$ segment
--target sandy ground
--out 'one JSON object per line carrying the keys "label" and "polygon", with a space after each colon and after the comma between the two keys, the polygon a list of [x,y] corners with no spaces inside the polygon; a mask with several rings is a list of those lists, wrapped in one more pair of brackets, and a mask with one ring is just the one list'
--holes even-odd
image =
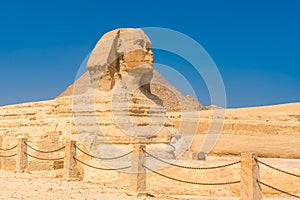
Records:
{"label": "sandy ground", "polygon": [[0,199],[100,199],[110,199],[114,198],[125,199],[135,199],[122,195],[110,195],[116,193],[116,189],[105,187],[99,185],[77,182],[72,182],[64,181],[60,179],[56,179],[39,175],[29,174],[23,173],[25,174],[11,172],[7,171],[0,171],[1,176],[0,195]]}
{"label": "sandy ground", "polygon": [[[239,186],[237,184],[237,189],[230,187],[236,195],[223,197],[222,194],[226,194],[229,188],[222,187],[222,193],[204,196],[198,196],[194,194],[168,194],[168,188],[163,192],[166,194],[155,194],[151,197],[139,197],[139,198],[132,196],[124,189],[103,184],[98,184],[80,181],[71,181],[61,178],[55,178],[63,172],[61,170],[49,171],[35,171],[27,173],[16,173],[12,171],[6,171],[0,170],[1,181],[0,184],[0,199],[58,199],[95,200],[104,200],[108,199],[113,200],[119,200],[152,199],[154,200],[159,199],[163,200],[174,199],[208,200],[212,199],[217,200],[234,200],[239,199],[238,190]],[[300,179],[294,178],[267,168],[262,166],[261,169],[261,180],[272,185],[276,185],[282,189],[300,195]],[[300,174],[300,159],[295,159],[261,158],[262,161],[282,169],[299,174]],[[278,193],[263,187],[263,191],[264,199],[280,200],[293,199],[283,194]],[[178,183],[164,179],[160,177],[155,178],[153,174],[149,173],[149,185],[153,184],[151,181],[161,179],[166,182],[161,187],[191,187],[188,185],[178,185]],[[238,157],[209,157],[207,163],[209,165],[217,165],[221,162],[238,159]],[[187,162],[195,163],[195,161],[179,161],[179,164],[187,164]],[[218,172],[216,172],[216,175],[212,174],[212,178],[216,180]],[[237,175],[239,172],[238,166],[232,169],[237,171]],[[223,171],[222,175],[226,175]]]}
{"label": "sandy ground", "polygon": [[[220,155],[238,155],[243,152],[257,152],[260,156],[265,157],[296,158],[300,159],[300,103],[293,103],[287,104],[278,105],[247,108],[227,109],[225,111],[224,127],[217,143],[211,152]],[[191,147],[194,152],[200,151],[200,148],[211,121],[212,115],[212,110],[199,111],[200,119],[194,140]],[[181,118],[173,118],[175,119],[170,119],[177,129],[181,124]],[[191,137],[188,134],[195,132],[193,128],[184,127],[187,137]],[[168,115],[178,116],[181,114],[179,113],[171,113]]]}
{"label": "sandy ground", "polygon": [[[36,172],[32,174],[24,173],[18,173],[7,171],[0,170],[1,181],[0,184],[0,199],[42,199],[71,199],[86,200],[84,199],[93,200],[105,199],[118,200],[120,199],[129,200],[139,199],[134,197],[127,194],[125,190],[118,188],[111,187],[99,184],[86,183],[79,181],[69,181],[57,178],[54,178],[45,176],[47,173],[49,176],[49,172],[45,171]],[[157,199],[169,199],[169,198],[161,196]],[[154,199],[149,197],[150,198],[138,198],[141,199]]]}
{"label": "sandy ground", "polygon": [[[163,195],[159,195],[144,197],[134,197],[126,191],[120,188],[112,187],[105,185],[91,183],[87,183],[79,181],[69,181],[44,175],[50,173],[46,171],[42,171],[33,173],[17,173],[10,171],[6,171],[0,170],[1,181],[0,184],[0,200],[15,199],[22,199],[27,200],[31,199],[46,200],[62,199],[71,200],[69,199],[78,200],[125,200],[158,199],[164,200],[187,199],[199,200],[210,199],[217,199],[214,197],[202,197],[182,195],[173,195],[167,196]],[[219,199],[239,199],[237,198],[216,198]]]}
{"label": "sandy ground", "polygon": [[[300,136],[267,135],[258,135],[254,136],[248,135],[239,135],[221,134],[218,140],[211,153],[211,154],[224,155],[239,155],[245,152],[257,152],[261,157],[294,158],[300,158]],[[201,148],[199,148],[202,143],[205,136],[203,135],[196,135],[191,147],[194,152],[199,152]]]}

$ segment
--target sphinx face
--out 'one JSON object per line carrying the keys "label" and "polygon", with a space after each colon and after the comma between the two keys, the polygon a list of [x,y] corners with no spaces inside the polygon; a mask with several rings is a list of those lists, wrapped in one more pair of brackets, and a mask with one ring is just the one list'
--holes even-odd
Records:
{"label": "sphinx face", "polygon": [[142,50],[141,49],[137,50],[131,51],[123,55],[121,60],[123,65],[120,66],[120,70],[129,72],[130,71],[135,69],[135,68],[145,69],[145,73],[147,73],[153,70],[153,55],[152,50]]}
{"label": "sphinx face", "polygon": [[[103,91],[107,91],[112,90],[116,83],[126,75],[126,78],[122,80],[125,84],[129,84],[131,88],[149,84],[152,78],[154,57],[153,54],[151,41],[141,29],[120,29],[115,31],[110,32],[108,38],[105,34],[103,37],[94,49],[90,57],[87,67],[90,73],[91,83],[97,88]],[[110,82],[110,84],[106,83]]]}
{"label": "sphinx face", "polygon": [[127,31],[122,33],[121,32],[118,40],[118,44],[117,53],[122,56],[122,63],[125,63],[125,65],[121,66],[121,70],[128,71],[129,71],[135,68],[145,68],[145,73],[149,72],[149,70],[153,69],[153,61],[154,61],[151,42],[149,39],[141,29],[134,29],[134,31]]}

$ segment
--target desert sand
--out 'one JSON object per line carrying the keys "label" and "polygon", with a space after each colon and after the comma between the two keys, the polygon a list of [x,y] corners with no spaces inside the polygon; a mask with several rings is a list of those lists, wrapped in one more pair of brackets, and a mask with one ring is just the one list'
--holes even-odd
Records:
{"label": "desert sand", "polygon": [[[243,152],[256,152],[263,157],[300,158],[300,103],[291,103],[289,104],[283,104],[279,105],[244,108],[226,109],[226,111],[222,133],[216,145],[211,153],[213,154],[226,155],[238,155]],[[200,116],[199,125],[195,139],[192,145],[192,149],[195,153],[200,150],[199,147],[201,144],[211,122],[212,114],[213,110],[202,110],[199,115]],[[177,117],[180,113],[173,112],[168,114],[176,117],[173,119],[171,119],[176,128],[180,127],[181,119]]]}
{"label": "desert sand", "polygon": [[[121,187],[111,186],[107,184],[97,184],[88,182],[76,181],[68,181],[62,177],[62,170],[46,171],[35,171],[24,173],[17,173],[10,171],[6,171],[0,170],[1,179],[0,186],[0,199],[73,199],[80,200],[85,199],[89,200],[104,199],[118,200],[122,199],[126,200],[143,199],[160,199],[164,200],[171,199],[182,199],[203,200],[208,199],[231,200],[239,199],[239,185],[229,186],[196,186],[185,184],[179,184],[173,181],[167,180],[150,173],[148,174],[149,180],[147,184],[151,196],[138,198],[133,196],[126,190]],[[300,194],[300,183],[297,178],[293,178],[278,172],[262,167],[261,179],[270,184],[276,185],[282,189],[292,192],[295,194]],[[218,170],[214,172],[204,172],[191,171],[187,176],[194,178],[196,180],[218,180],[231,179],[234,177],[238,178],[239,174],[239,165],[228,170]],[[265,162],[295,173],[300,173],[299,164],[300,166],[300,160],[292,159],[261,159]],[[210,156],[207,161],[180,161],[179,164],[184,164],[204,166],[215,165],[238,159],[233,157],[218,157]],[[264,199],[276,199],[280,200],[289,199],[294,199],[263,187]],[[174,172],[170,167],[162,170],[170,175],[174,176]],[[176,171],[177,176],[182,177],[184,172]]]}

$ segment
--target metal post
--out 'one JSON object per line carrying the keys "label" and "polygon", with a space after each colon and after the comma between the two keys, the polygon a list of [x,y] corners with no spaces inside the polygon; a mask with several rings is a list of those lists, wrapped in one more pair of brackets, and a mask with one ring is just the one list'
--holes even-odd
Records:
{"label": "metal post", "polygon": [[241,184],[240,199],[243,200],[258,200],[262,199],[262,195],[260,187],[258,182],[259,178],[260,180],[259,167],[256,161],[257,157],[257,153],[242,153],[241,156]]}

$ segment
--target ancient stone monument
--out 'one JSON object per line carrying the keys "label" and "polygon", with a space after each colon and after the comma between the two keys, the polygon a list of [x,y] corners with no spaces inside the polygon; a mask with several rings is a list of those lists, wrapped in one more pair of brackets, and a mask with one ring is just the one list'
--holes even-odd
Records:
{"label": "ancient stone monument", "polygon": [[[147,150],[163,158],[174,158],[180,146],[184,146],[184,141],[180,140],[180,134],[174,129],[173,124],[168,121],[165,111],[180,111],[182,106],[191,111],[203,108],[194,98],[184,96],[166,81],[153,67],[154,58],[151,47],[151,41],[141,29],[116,29],[104,35],[96,45],[84,67],[88,71],[81,76],[57,98],[52,100],[0,107],[0,127],[4,129],[2,136],[2,147],[7,148],[17,143],[19,138],[27,138],[29,143],[34,143],[36,149],[55,149],[64,146],[66,140],[75,140],[77,145],[89,153],[99,157],[109,158],[132,151],[134,145],[138,143],[147,145]],[[86,162],[113,167],[127,167],[132,157],[128,156],[114,162],[100,162],[96,159],[87,159],[79,151],[77,156]],[[28,162],[29,170],[52,169],[60,163],[48,161],[38,161],[29,157]],[[86,180],[99,179],[88,167],[81,166],[80,172]],[[15,161],[8,158],[3,166],[8,169],[14,169]],[[56,157],[64,156],[61,152],[49,156]],[[180,141],[174,150],[173,144]],[[106,180],[111,181],[114,175]],[[38,154],[35,156],[44,156]]]}
{"label": "ancient stone monument", "polygon": [[[76,82],[73,88],[73,109],[75,116],[75,121],[79,137],[81,141],[88,150],[99,156],[108,156],[107,152],[117,155],[123,152],[118,149],[131,149],[130,145],[137,143],[146,143],[155,149],[165,156],[172,157],[175,155],[170,152],[174,149],[168,145],[175,133],[172,129],[172,124],[168,123],[165,110],[163,106],[163,101],[157,96],[151,93],[150,83],[153,76],[153,54],[151,48],[151,42],[141,29],[117,29],[106,34],[99,40],[91,54],[87,63],[87,67],[90,79],[88,80]],[[89,85],[89,89],[82,93],[81,89],[85,85]]]}

